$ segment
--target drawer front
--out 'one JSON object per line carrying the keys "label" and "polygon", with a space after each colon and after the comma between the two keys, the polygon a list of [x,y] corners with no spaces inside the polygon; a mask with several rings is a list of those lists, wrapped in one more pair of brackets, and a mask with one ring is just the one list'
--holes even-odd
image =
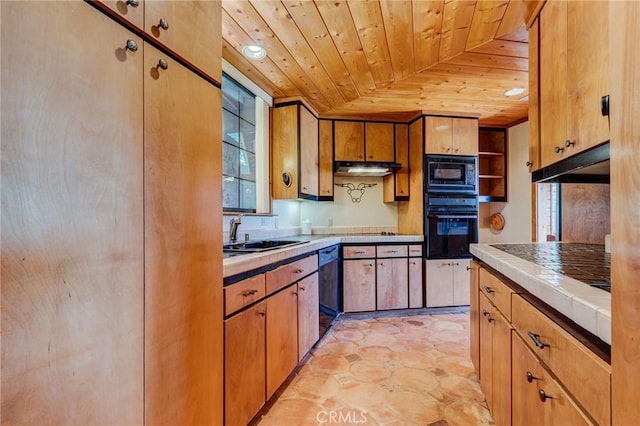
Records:
{"label": "drawer front", "polygon": [[404,245],[381,245],[376,247],[377,258],[408,257],[408,246]]}
{"label": "drawer front", "polygon": [[543,360],[576,399],[600,425],[611,424],[610,402],[611,376],[611,370],[610,366],[520,296],[514,295],[513,300],[513,325],[526,343],[539,358]]}
{"label": "drawer front", "polygon": [[422,257],[422,245],[409,245],[408,248],[410,257]]}
{"label": "drawer front", "polygon": [[318,255],[313,255],[308,257],[279,267],[266,273],[266,293],[270,294],[280,289],[305,277],[318,269]]}
{"label": "drawer front", "polygon": [[264,297],[265,295],[265,274],[258,274],[258,275],[251,277],[234,284],[228,286],[224,288],[225,306],[225,315],[229,315],[238,310]]}
{"label": "drawer front", "polygon": [[350,258],[374,258],[376,253],[376,246],[344,246],[343,249],[343,258],[347,259]]}
{"label": "drawer front", "polygon": [[485,269],[481,267],[479,278],[479,288],[495,305],[507,319],[511,320],[511,294],[514,292],[509,287],[492,274]]}

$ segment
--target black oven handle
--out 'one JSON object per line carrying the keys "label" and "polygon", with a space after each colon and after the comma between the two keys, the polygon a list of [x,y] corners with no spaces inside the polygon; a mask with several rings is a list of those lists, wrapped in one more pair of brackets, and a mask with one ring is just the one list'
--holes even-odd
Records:
{"label": "black oven handle", "polygon": [[435,215],[432,214],[428,215],[428,218],[443,219],[476,219],[479,217],[476,215]]}

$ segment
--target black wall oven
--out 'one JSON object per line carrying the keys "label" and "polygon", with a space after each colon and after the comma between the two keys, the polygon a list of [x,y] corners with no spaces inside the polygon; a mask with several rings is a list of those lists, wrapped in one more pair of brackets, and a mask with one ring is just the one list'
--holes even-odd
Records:
{"label": "black wall oven", "polygon": [[431,194],[443,193],[452,194],[478,194],[477,156],[462,156],[426,154],[424,161],[424,176],[425,180],[424,184],[425,192]]}
{"label": "black wall oven", "polygon": [[471,258],[469,244],[478,242],[478,211],[477,196],[459,195],[425,194],[425,232],[426,258],[431,259],[464,258]]}

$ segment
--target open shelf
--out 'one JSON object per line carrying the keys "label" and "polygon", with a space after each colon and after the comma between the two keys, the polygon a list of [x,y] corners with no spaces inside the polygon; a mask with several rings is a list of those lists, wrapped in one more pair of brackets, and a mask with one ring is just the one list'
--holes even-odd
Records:
{"label": "open shelf", "polygon": [[480,128],[479,133],[479,202],[502,201],[507,201],[507,146],[506,129],[500,128]]}

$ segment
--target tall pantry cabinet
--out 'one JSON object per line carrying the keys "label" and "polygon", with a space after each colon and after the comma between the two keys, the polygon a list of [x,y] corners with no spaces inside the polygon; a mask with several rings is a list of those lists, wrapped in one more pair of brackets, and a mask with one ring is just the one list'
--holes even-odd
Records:
{"label": "tall pantry cabinet", "polygon": [[[86,2],[1,2],[2,38],[2,319],[1,424],[222,424],[222,346],[221,159],[219,66],[197,65],[197,74],[189,70],[190,53],[180,51],[179,44],[163,48],[168,39],[139,31],[140,24],[114,21]],[[167,2],[168,30],[178,32],[203,17],[214,27],[212,45],[219,44],[219,2]],[[141,1],[136,10],[145,12],[145,3]]]}

